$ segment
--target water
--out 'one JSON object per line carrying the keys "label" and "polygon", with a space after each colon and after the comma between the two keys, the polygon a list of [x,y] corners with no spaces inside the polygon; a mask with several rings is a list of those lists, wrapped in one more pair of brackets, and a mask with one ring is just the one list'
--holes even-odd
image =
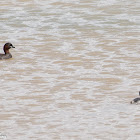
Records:
{"label": "water", "polygon": [[0,16],[1,48],[0,53],[2,53],[2,46],[9,41],[17,48],[10,50],[13,56],[12,59],[0,61],[0,92],[0,139],[29,140],[27,139],[44,140],[119,140],[139,140],[140,136],[139,128],[140,114],[140,110],[139,105],[131,105],[129,101],[138,96],[140,76],[139,78],[140,68],[140,52],[139,48],[140,42],[139,38],[140,30],[140,23],[139,10],[140,4],[138,0],[129,1],[127,0],[109,0],[105,1],[99,0],[70,0],[51,0],[47,1],[41,0],[6,0],[0,2]]}

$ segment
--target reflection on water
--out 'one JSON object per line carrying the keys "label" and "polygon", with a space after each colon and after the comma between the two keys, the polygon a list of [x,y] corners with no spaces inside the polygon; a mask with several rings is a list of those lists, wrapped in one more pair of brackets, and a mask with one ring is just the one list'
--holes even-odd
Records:
{"label": "reflection on water", "polygon": [[[139,35],[140,31],[139,24],[139,0],[130,1],[110,0],[105,1],[99,0],[92,1],[90,0],[83,1],[75,0],[69,1],[67,0],[63,1],[49,0],[51,1],[35,0],[6,0],[0,3],[0,18],[1,46],[9,40],[17,48],[10,51],[14,57],[9,60],[0,61],[0,74],[1,84],[0,88],[1,92],[0,98],[1,100],[0,107],[1,111],[0,118],[0,134],[7,136],[2,139],[33,139],[50,140],[67,139],[71,140],[112,139],[122,139],[137,140],[140,136],[139,129],[140,113],[139,105],[130,105],[129,102],[138,95],[140,78],[139,77],[140,69],[139,58]],[[0,52],[2,54],[2,46]]]}

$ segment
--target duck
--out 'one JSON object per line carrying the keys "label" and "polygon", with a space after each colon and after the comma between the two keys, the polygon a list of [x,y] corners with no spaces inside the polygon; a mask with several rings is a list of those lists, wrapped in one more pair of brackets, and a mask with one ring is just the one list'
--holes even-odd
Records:
{"label": "duck", "polygon": [[[138,97],[134,99],[129,103],[134,104],[138,104],[140,101],[140,97],[139,97]],[[139,96],[140,96],[140,90],[139,92]]]}
{"label": "duck", "polygon": [[5,54],[0,54],[0,60],[4,59],[8,59],[13,57],[12,56],[10,52],[9,51],[10,48],[16,48],[9,42],[5,44],[3,48]]}

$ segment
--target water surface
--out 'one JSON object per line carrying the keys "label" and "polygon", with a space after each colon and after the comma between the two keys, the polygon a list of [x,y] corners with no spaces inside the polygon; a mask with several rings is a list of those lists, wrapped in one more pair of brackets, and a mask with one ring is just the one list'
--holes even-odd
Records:
{"label": "water surface", "polygon": [[0,61],[0,93],[0,139],[29,140],[27,139],[44,140],[107,140],[111,139],[116,140],[139,140],[140,136],[139,128],[140,114],[140,109],[139,105],[130,105],[130,101],[134,98],[138,96],[140,76],[139,75],[140,71],[139,56],[140,52],[139,45],[140,23],[139,10],[140,4],[138,0],[129,1],[127,0],[109,0],[105,1],[99,0],[51,0],[47,1],[41,0],[6,0],[0,3],[0,16],[1,48],[0,53],[2,53],[2,47],[5,42],[11,42],[16,48],[11,50],[13,58],[9,60],[4,60]]}

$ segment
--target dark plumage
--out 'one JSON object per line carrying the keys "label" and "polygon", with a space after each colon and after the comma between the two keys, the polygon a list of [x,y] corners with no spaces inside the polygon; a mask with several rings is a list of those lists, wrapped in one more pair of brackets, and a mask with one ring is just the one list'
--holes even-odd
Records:
{"label": "dark plumage", "polygon": [[[136,104],[140,102],[140,97],[134,99],[130,102],[131,104],[136,103]],[[139,97],[140,95],[140,90],[139,92]]]}
{"label": "dark plumage", "polygon": [[4,54],[0,54],[0,60],[3,59],[7,59],[12,58],[12,56],[10,52],[9,51],[10,48],[15,48],[12,44],[8,42],[8,43],[5,44],[3,48],[4,52]]}

